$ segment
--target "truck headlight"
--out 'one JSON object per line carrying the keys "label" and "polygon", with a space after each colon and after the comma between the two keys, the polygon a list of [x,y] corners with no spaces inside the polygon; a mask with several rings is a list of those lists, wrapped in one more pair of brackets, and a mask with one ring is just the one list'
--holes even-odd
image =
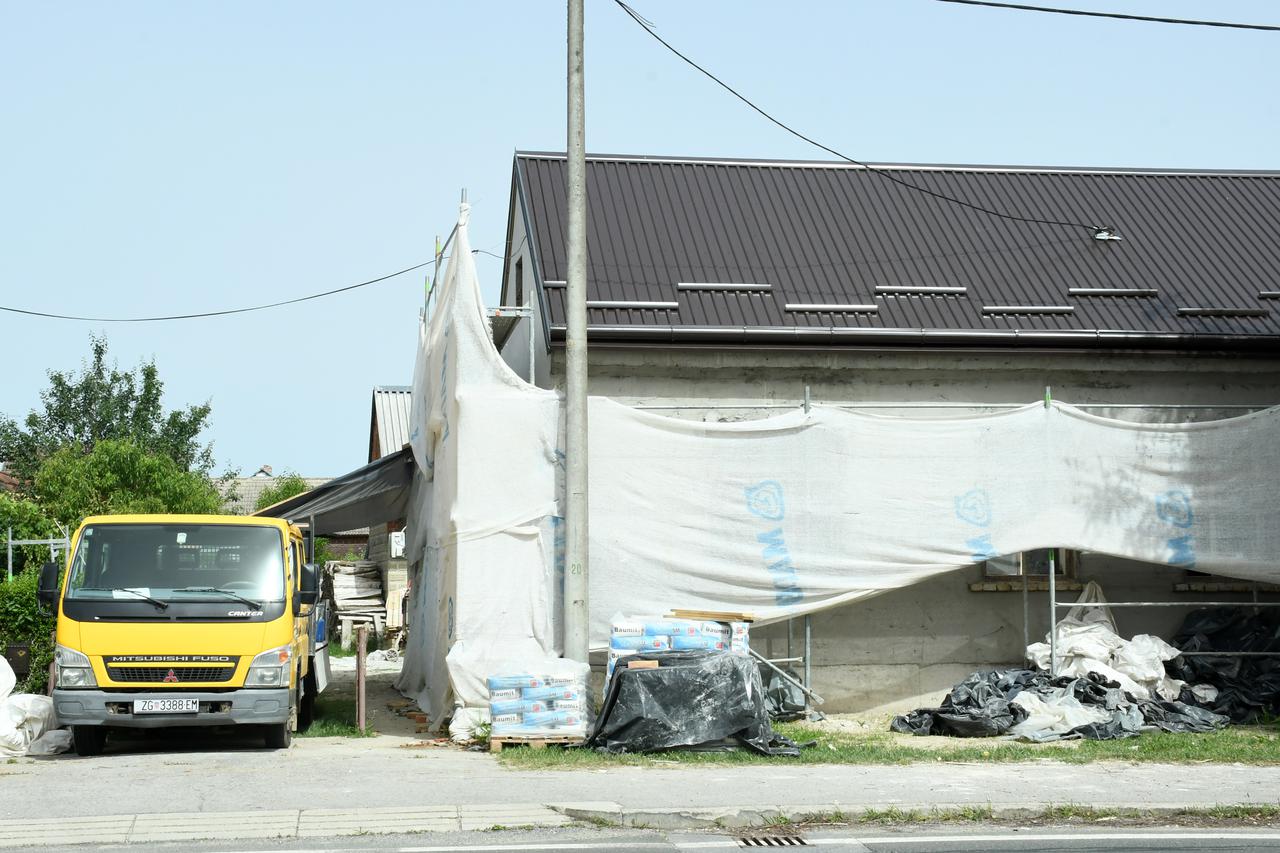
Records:
{"label": "truck headlight", "polygon": [[282,646],[256,655],[250,665],[245,682],[246,688],[264,688],[287,687],[290,679],[292,652],[289,646]]}
{"label": "truck headlight", "polygon": [[80,652],[58,644],[55,648],[54,660],[55,664],[55,687],[62,688],[82,688],[97,687],[96,679],[88,657]]}

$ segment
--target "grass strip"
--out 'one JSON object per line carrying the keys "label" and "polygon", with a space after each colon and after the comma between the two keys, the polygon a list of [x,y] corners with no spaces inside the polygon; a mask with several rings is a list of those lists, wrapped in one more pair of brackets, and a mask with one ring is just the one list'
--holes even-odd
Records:
{"label": "grass strip", "polygon": [[322,695],[315,700],[314,716],[311,726],[304,732],[297,732],[295,736],[308,738],[321,737],[344,737],[353,738],[374,737],[377,733],[369,726],[362,732],[356,725],[356,707],[354,698],[327,697]]}
{"label": "grass strip", "polygon": [[1101,761],[1189,764],[1204,763],[1239,763],[1253,765],[1280,765],[1280,738],[1274,726],[1234,726],[1214,732],[1199,734],[1144,733],[1135,738],[1112,741],[1089,741],[1066,744],[1028,744],[996,739],[955,739],[940,743],[933,738],[928,746],[914,746],[909,739],[883,732],[835,733],[798,723],[776,725],[774,729],[798,742],[817,741],[816,745],[803,750],[798,758],[770,757],[746,750],[724,753],[670,751],[661,753],[612,755],[581,749],[505,749],[496,757],[504,766],[521,769],[573,769],[619,766],[691,766],[758,764],[817,764],[896,765],[923,763],[1005,763],[1047,760],[1070,764],[1084,764]]}

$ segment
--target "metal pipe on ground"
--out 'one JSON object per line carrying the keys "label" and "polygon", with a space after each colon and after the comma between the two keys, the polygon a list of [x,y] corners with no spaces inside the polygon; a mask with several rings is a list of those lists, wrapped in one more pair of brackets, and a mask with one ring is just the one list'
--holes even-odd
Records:
{"label": "metal pipe on ground", "polygon": [[750,655],[766,666],[779,676],[799,689],[817,704],[823,704],[825,700],[806,686],[775,665],[774,663],[753,649],[748,649]]}

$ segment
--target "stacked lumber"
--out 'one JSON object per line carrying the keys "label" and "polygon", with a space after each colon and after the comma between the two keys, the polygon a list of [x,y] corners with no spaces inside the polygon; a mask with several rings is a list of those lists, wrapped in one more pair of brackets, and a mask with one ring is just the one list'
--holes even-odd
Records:
{"label": "stacked lumber", "polygon": [[330,561],[325,564],[325,573],[333,611],[341,619],[349,619],[353,621],[376,621],[381,623],[386,611],[380,570],[377,562],[361,560],[357,561]]}

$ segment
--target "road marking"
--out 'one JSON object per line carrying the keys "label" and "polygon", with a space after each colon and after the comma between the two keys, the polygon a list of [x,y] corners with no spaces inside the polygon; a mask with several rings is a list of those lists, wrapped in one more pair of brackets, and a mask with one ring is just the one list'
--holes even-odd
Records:
{"label": "road marking", "polygon": [[[1245,840],[1280,841],[1280,833],[1232,832],[1113,832],[1101,833],[1081,831],[1070,833],[1026,834],[1020,832],[997,835],[937,835],[866,837],[852,839],[865,845],[912,844],[951,844],[968,842],[995,843],[1066,841],[1115,841],[1126,840],[1149,841],[1198,840]],[[847,843],[842,839],[816,839],[808,838],[808,846]]]}

